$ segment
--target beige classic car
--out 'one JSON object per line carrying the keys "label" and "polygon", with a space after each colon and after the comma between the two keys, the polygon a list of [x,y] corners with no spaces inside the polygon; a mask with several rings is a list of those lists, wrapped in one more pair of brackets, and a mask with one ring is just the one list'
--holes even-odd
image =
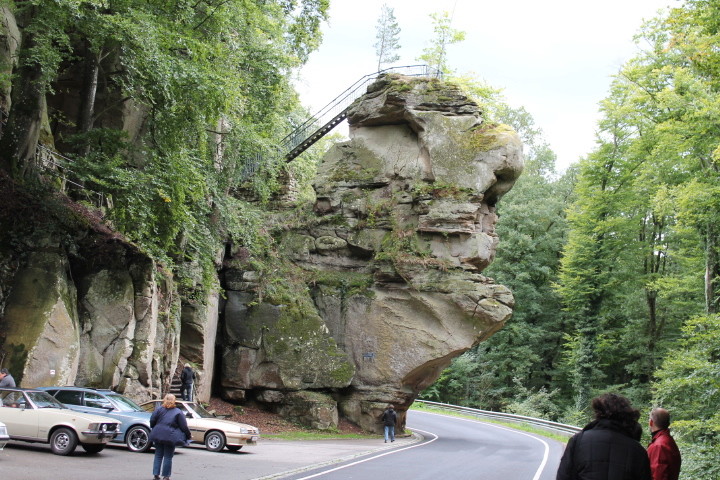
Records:
{"label": "beige classic car", "polygon": [[0,422],[0,451],[2,451],[9,439],[6,426],[4,423]]}
{"label": "beige classic car", "polygon": [[31,389],[13,388],[0,388],[0,421],[6,425],[11,440],[32,442],[49,443],[53,453],[60,455],[68,455],[74,452],[79,443],[87,453],[98,453],[117,435],[119,423],[111,418],[72,411],[45,392]]}
{"label": "beige classic car", "polygon": [[[220,418],[207,411],[200,405],[194,402],[177,400],[175,405],[185,413],[189,429],[192,435],[192,441],[204,444],[208,450],[216,452],[221,451],[224,447],[231,451],[238,451],[245,445],[256,445],[259,438],[259,429],[253,426]],[[162,404],[162,400],[155,400],[141,404],[141,407],[151,413]]]}

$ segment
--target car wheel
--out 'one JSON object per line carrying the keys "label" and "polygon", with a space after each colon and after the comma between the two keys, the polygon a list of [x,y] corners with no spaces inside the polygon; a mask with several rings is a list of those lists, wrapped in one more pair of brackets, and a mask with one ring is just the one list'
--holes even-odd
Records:
{"label": "car wheel", "polygon": [[133,426],[126,432],[125,441],[129,450],[133,452],[141,453],[149,450],[151,443],[149,440],[149,432],[147,428],[140,426]]}
{"label": "car wheel", "polygon": [[100,452],[104,449],[106,445],[104,444],[81,444],[82,448],[88,453],[91,454],[95,454]]}
{"label": "car wheel", "polygon": [[233,445],[226,445],[226,447],[229,451],[234,452],[235,452],[239,451],[242,447],[243,446]]}
{"label": "car wheel", "polygon": [[61,455],[69,455],[74,452],[78,442],[77,435],[71,429],[65,428],[59,428],[52,433],[50,440],[51,449],[54,454]]}
{"label": "car wheel", "polygon": [[226,442],[224,434],[220,432],[216,431],[212,431],[207,434],[205,438],[205,445],[207,450],[215,452],[221,451],[224,447]]}

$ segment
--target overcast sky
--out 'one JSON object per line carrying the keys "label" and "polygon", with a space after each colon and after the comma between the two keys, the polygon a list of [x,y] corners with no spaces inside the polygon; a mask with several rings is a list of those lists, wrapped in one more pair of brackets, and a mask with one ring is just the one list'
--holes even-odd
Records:
{"label": "overcast sky", "polygon": [[314,113],[363,76],[377,70],[377,59],[374,46],[377,22],[383,3],[393,8],[400,29],[401,59],[394,65],[409,65],[419,63],[417,59],[432,37],[432,12],[448,11],[453,17],[452,27],[466,32],[466,40],[448,48],[448,65],[459,74],[472,72],[492,86],[501,88],[509,104],[514,107],[524,106],[544,133],[544,137],[558,156],[558,168],[563,169],[593,150],[599,103],[607,95],[612,75],[638,51],[633,39],[644,20],[655,17],[659,9],[680,4],[680,0],[611,0],[593,1],[569,0],[331,0],[329,22],[323,26],[323,42],[300,73],[297,85],[303,104]]}

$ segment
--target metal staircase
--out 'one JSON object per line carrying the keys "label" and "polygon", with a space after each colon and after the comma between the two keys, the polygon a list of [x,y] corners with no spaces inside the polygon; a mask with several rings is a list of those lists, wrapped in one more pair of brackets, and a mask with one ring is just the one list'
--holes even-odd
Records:
{"label": "metal staircase", "polygon": [[[410,65],[388,68],[363,76],[314,115],[310,117],[282,140],[278,148],[278,157],[283,157],[285,161],[290,162],[331,131],[346,118],[348,109],[355,100],[366,93],[367,86],[376,80],[379,76],[392,73],[416,77],[443,78],[442,72],[427,65]],[[263,161],[262,154],[246,163],[243,174],[246,178],[254,173]]]}

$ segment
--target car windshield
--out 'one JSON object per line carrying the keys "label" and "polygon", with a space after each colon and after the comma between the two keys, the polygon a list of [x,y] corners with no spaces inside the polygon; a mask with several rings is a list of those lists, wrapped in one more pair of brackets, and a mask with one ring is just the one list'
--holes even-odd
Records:
{"label": "car windshield", "polygon": [[206,410],[198,404],[194,403],[184,403],[185,407],[189,410],[193,411],[202,418],[215,418],[215,416]]}
{"label": "car windshield", "polygon": [[119,410],[128,412],[135,411],[144,411],[141,407],[131,400],[120,395],[108,395],[108,397]]}
{"label": "car windshield", "polygon": [[66,408],[66,407],[49,394],[45,392],[37,391],[28,391],[30,392],[25,392],[28,398],[39,408]]}

